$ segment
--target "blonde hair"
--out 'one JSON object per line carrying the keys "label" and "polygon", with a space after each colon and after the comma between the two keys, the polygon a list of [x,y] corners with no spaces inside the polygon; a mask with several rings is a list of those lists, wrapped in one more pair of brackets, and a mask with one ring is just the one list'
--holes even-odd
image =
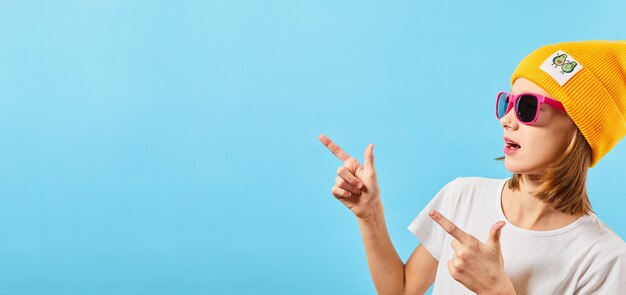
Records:
{"label": "blonde hair", "polygon": [[[568,214],[588,214],[593,212],[586,190],[586,180],[588,169],[591,163],[592,149],[580,130],[576,127],[576,132],[565,153],[556,161],[549,166],[538,181],[540,184],[532,194],[539,199],[551,205],[557,211]],[[508,183],[508,188],[514,190],[520,190],[520,182],[522,179],[522,175],[515,172]],[[496,160],[504,160],[505,156],[494,159]]]}

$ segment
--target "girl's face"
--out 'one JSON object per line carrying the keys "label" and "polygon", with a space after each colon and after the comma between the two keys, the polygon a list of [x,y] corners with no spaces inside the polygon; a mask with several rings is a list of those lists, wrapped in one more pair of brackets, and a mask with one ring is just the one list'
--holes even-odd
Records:
{"label": "girl's face", "polygon": [[[504,129],[504,136],[516,142],[520,145],[520,149],[511,155],[505,155],[505,160],[504,164],[507,170],[513,173],[524,174],[543,174],[546,168],[560,157],[566,150],[572,141],[576,131],[576,126],[569,116],[565,113],[546,104],[542,104],[536,124],[531,126],[521,123],[516,119],[514,107],[504,116],[499,120]],[[532,92],[556,99],[534,83],[524,78],[517,78],[512,86],[511,91],[513,95],[523,92]]]}

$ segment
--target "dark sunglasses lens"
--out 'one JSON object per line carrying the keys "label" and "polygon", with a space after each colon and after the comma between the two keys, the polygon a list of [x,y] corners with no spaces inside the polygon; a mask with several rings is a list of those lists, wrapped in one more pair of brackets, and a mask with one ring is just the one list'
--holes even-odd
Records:
{"label": "dark sunglasses lens", "polygon": [[517,114],[520,120],[527,123],[533,121],[536,115],[538,101],[536,96],[530,95],[522,95],[517,101],[517,106],[516,108]]}
{"label": "dark sunglasses lens", "polygon": [[508,95],[505,93],[500,93],[498,97],[497,104],[497,114],[498,118],[502,118],[505,114],[506,115],[505,113],[508,107],[509,99]]}

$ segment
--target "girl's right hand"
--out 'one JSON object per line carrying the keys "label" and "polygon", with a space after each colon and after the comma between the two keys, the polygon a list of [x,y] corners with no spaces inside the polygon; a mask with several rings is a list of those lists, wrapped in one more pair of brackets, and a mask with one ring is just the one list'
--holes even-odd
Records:
{"label": "girl's right hand", "polygon": [[336,185],[331,188],[331,193],[348,208],[354,213],[357,218],[367,218],[373,207],[379,205],[380,201],[380,194],[374,165],[373,144],[369,144],[365,151],[364,159],[365,165],[361,165],[355,158],[351,157],[327,137],[322,134],[317,138],[335,155],[345,163],[337,169]]}

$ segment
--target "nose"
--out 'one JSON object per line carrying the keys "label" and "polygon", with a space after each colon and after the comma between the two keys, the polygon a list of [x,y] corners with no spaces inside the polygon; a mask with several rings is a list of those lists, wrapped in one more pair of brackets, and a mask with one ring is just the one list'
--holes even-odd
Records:
{"label": "nose", "polygon": [[500,123],[503,128],[507,129],[511,129],[515,130],[519,127],[519,123],[515,117],[515,110],[516,109],[512,108],[501,118],[500,119]]}

